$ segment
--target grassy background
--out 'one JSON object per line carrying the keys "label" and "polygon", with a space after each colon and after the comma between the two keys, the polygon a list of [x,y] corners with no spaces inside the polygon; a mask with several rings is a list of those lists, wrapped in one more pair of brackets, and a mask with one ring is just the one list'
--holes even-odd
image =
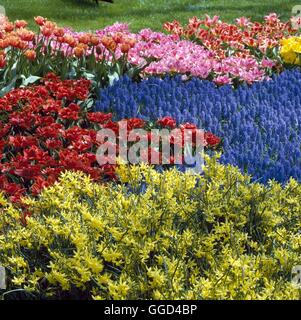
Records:
{"label": "grassy background", "polygon": [[[207,13],[211,15],[219,15],[225,20],[230,21],[237,17],[242,15],[253,18],[260,21],[264,15],[270,12],[277,12],[284,19],[289,19],[292,7],[297,4],[301,4],[301,1],[281,0],[175,0],[115,0],[115,4],[101,3],[98,8],[92,0],[0,0],[0,4],[6,8],[6,12],[10,19],[21,19],[32,20],[33,16],[41,15],[53,20],[64,26],[70,26],[77,30],[93,30],[113,23],[117,21],[130,23],[131,30],[136,31],[146,27],[149,27],[155,30],[161,30],[162,24],[166,21],[177,19],[185,23],[189,17],[196,16],[201,16]],[[31,22],[31,26],[35,25]]]}

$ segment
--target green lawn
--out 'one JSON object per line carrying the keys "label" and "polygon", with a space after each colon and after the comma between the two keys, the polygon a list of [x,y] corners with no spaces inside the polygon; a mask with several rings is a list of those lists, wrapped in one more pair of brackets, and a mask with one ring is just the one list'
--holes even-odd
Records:
{"label": "green lawn", "polygon": [[160,30],[164,21],[177,19],[183,22],[194,15],[201,16],[207,13],[211,15],[219,15],[224,19],[230,21],[237,17],[242,15],[259,20],[266,14],[270,12],[277,12],[283,19],[287,19],[290,15],[292,7],[297,4],[301,4],[301,1],[281,0],[182,0],[115,0],[115,4],[101,3],[98,8],[92,0],[0,0],[0,5],[5,6],[8,16],[12,19],[25,19],[30,20],[37,15],[41,15],[54,20],[64,26],[70,26],[77,30],[90,30],[99,28],[113,23],[117,21],[130,23],[132,31],[137,31],[142,28],[149,27],[156,30]]}

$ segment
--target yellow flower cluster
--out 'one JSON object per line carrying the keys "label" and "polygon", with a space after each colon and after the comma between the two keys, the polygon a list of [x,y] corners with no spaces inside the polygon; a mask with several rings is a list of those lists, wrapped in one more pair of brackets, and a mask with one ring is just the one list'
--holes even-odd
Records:
{"label": "yellow flower cluster", "polygon": [[295,64],[300,65],[301,59],[300,61],[301,47],[301,37],[292,37],[285,39],[281,40],[281,45],[280,54],[283,59],[285,63],[291,64]]}
{"label": "yellow flower cluster", "polygon": [[43,191],[38,199],[29,198],[25,200],[32,215],[25,226],[21,223],[19,210],[0,197],[0,265],[5,266],[9,276],[9,289],[20,288],[38,297],[61,297],[70,296],[78,298],[109,299],[298,299],[300,293],[291,285],[290,276],[292,267],[301,263],[301,185],[292,179],[285,187],[273,182],[268,186],[250,182],[250,177],[241,174],[235,167],[220,165],[216,159],[208,159],[203,175],[191,175],[172,170],[159,173],[148,166],[120,166],[118,171],[122,184],[98,185],[81,173],[65,172],[57,184]]}

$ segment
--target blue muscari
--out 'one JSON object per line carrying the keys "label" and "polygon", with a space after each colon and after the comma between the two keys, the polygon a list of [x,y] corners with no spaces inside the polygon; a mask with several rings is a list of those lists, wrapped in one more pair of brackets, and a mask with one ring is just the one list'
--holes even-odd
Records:
{"label": "blue muscari", "polygon": [[165,79],[153,78],[137,83],[128,78],[123,78],[100,92],[100,99],[96,104],[96,111],[113,112],[116,120],[131,117],[140,117],[146,120],[154,120],[164,116],[172,116],[180,123],[191,122],[223,138],[224,151],[221,161],[235,165],[252,175],[254,180],[266,183],[270,179],[274,179],[280,182],[286,182],[291,176],[301,182],[301,72],[297,69],[286,71],[272,80],[256,83],[251,86],[241,86],[234,91],[230,86],[216,87],[213,83],[195,78],[185,82],[179,77],[174,78],[166,77]]}

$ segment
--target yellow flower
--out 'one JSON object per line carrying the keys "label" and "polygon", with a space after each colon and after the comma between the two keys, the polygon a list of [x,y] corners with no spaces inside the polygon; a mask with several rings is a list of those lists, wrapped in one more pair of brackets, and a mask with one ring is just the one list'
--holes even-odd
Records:
{"label": "yellow flower", "polygon": [[150,278],[149,283],[152,289],[153,288],[157,288],[161,287],[164,283],[165,281],[165,277],[163,273],[157,268],[148,268],[147,275]]}

